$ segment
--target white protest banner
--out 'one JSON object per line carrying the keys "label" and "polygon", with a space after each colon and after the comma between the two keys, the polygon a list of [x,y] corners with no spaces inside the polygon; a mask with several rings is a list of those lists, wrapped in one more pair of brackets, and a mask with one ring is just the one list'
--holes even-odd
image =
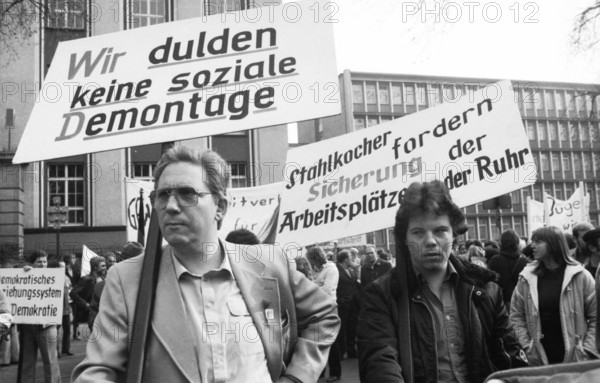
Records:
{"label": "white protest banner", "polygon": [[25,271],[21,268],[1,268],[0,273],[0,289],[5,293],[9,312],[14,317],[14,323],[27,324],[56,324],[60,325],[62,321],[64,285],[65,272],[64,268],[35,268]]}
{"label": "white protest banner", "polygon": [[[154,182],[125,178],[126,190],[127,212],[127,237],[128,241],[137,241],[145,245],[148,231],[147,229],[152,211],[152,205],[149,197],[154,188]],[[144,224],[142,229],[139,224]]]}
{"label": "white protest banner", "polygon": [[87,247],[86,245],[83,245],[82,250],[81,271],[81,275],[82,277],[90,274],[91,271],[90,260],[98,255]]}
{"label": "white protest banner", "polygon": [[533,232],[537,229],[544,226],[544,203],[533,200],[531,197],[528,197],[527,202],[527,211],[528,233],[528,237],[531,238]]}
{"label": "white protest banner", "polygon": [[521,188],[534,183],[536,178],[536,169],[513,91],[508,80],[497,84],[489,84],[481,96],[464,97],[455,103],[447,103],[370,128],[289,150],[287,158],[287,169],[278,224],[277,243],[304,245],[387,228],[392,225],[405,188],[415,181],[438,179],[446,183],[455,202],[462,207],[477,203]]}
{"label": "white protest banner", "polygon": [[566,201],[556,199],[556,198],[546,193],[546,202],[545,209],[547,220],[546,224],[549,226],[555,226],[560,228],[565,232],[571,232],[574,225],[581,222],[590,222],[589,215],[590,198],[588,193],[584,195],[584,190],[581,188],[577,188],[574,192]]}
{"label": "white protest banner", "polygon": [[366,234],[362,234],[358,235],[341,238],[338,241],[338,246],[341,247],[352,247],[363,246],[368,244],[366,236]]}
{"label": "white protest banner", "polygon": [[134,146],[206,136],[312,119],[341,113],[333,31],[335,7],[326,7],[325,0],[312,0],[301,2],[254,8],[235,13],[182,20],[87,38],[60,42],[13,161],[20,163]]}
{"label": "white protest banner", "polygon": [[278,216],[280,196],[283,185],[283,183],[279,182],[255,187],[243,188],[229,188],[228,193],[229,205],[219,233],[225,238],[229,232],[239,229],[246,229],[254,233],[262,243],[273,243],[275,238],[276,222]]}

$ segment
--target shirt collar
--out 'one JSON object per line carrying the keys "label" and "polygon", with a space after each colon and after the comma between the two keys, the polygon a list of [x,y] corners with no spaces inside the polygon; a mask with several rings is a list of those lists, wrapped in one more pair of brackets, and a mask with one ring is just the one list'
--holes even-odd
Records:
{"label": "shirt collar", "polygon": [[[185,266],[183,266],[174,254],[171,248],[170,252],[172,257],[175,270],[178,281],[182,275],[186,273],[194,277],[202,279],[203,275],[194,274],[188,270]],[[223,249],[220,243],[221,248],[221,252],[223,259],[221,264],[219,268],[211,270],[205,274],[213,272],[219,272],[223,270],[227,271],[231,276],[232,279],[235,279],[234,275],[232,271],[230,262],[228,257]]]}
{"label": "shirt collar", "polygon": [[[446,277],[445,275],[444,282],[448,282],[448,281],[452,284],[455,289],[459,281],[459,276],[454,266],[449,260],[447,264]],[[420,272],[416,269],[414,269],[416,274],[419,287],[422,287],[423,284],[427,284],[427,282]]]}

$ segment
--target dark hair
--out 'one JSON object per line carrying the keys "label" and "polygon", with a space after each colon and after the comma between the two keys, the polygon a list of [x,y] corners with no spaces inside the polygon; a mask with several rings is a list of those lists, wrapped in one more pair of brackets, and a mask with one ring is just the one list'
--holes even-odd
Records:
{"label": "dark hair", "polygon": [[464,215],[458,206],[453,202],[447,189],[442,182],[437,180],[423,183],[417,182],[410,185],[406,190],[400,207],[397,212],[395,221],[394,234],[397,243],[401,249],[406,246],[405,241],[406,233],[408,229],[410,218],[428,213],[433,213],[439,216],[444,215],[448,215],[453,232],[455,237],[464,233],[468,230]]}
{"label": "dark hair", "polygon": [[500,248],[500,246],[497,241],[493,240],[487,240],[489,241],[485,241],[483,248],[491,248],[499,250]]}
{"label": "dark hair", "polygon": [[236,230],[230,231],[225,240],[232,243],[237,244],[242,244],[253,245],[260,244],[260,241],[256,235],[252,232],[246,229],[238,229]]}
{"label": "dark hair", "polygon": [[501,234],[500,245],[500,250],[508,252],[516,252],[519,250],[520,242],[520,238],[516,232],[512,229],[508,229]]}
{"label": "dark hair", "polygon": [[350,251],[345,249],[338,252],[337,257],[337,262],[340,263],[344,262],[348,259],[350,258]]}
{"label": "dark hair", "polygon": [[34,250],[30,255],[28,259],[30,264],[34,264],[38,258],[44,257],[48,258],[48,255],[46,251],[42,250]]}
{"label": "dark hair", "polygon": [[[155,169],[154,174],[155,189],[157,188],[160,177],[167,166],[176,163],[183,162],[201,166],[204,171],[205,179],[203,179],[216,200],[217,205],[227,207],[227,188],[230,176],[229,168],[226,162],[217,152],[210,150],[206,150],[202,151],[196,148],[179,145],[173,147],[164,153],[158,162]],[[219,230],[222,222],[222,215],[217,224]]]}
{"label": "dark hair", "polygon": [[312,247],[307,250],[306,255],[307,260],[308,260],[313,267],[321,268],[323,265],[327,263],[327,258],[325,253],[322,248],[318,247]]}
{"label": "dark hair", "polygon": [[[545,226],[547,227],[542,227],[534,231],[532,235],[532,241],[536,242],[541,241],[545,242],[547,247],[547,251],[553,261],[562,266],[568,264],[573,265],[579,263],[572,258],[563,232],[558,227],[552,226]],[[534,271],[537,275],[543,275],[545,267],[543,262],[539,262]]]}
{"label": "dark hair", "polygon": [[571,250],[577,248],[577,243],[572,234],[568,233],[564,233],[567,243],[569,249]]}
{"label": "dark hair", "polygon": [[132,258],[141,254],[144,252],[144,247],[141,243],[134,241],[130,241],[125,244],[120,252],[121,260],[126,260]]}
{"label": "dark hair", "polygon": [[90,269],[93,271],[97,270],[98,267],[100,263],[105,262],[106,264],[106,261],[104,257],[100,256],[95,256],[90,259]]}
{"label": "dark hair", "polygon": [[579,232],[582,231],[588,231],[594,229],[594,227],[591,223],[585,222],[581,222],[574,225],[572,230],[572,234],[575,239],[579,239]]}
{"label": "dark hair", "polygon": [[391,260],[391,256],[389,252],[387,250],[383,249],[378,249],[377,252],[379,258],[385,261],[389,261]]}

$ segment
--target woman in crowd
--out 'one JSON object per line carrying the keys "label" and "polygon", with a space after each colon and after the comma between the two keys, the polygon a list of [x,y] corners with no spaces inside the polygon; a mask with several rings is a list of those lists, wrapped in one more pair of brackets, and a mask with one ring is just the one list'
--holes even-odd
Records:
{"label": "woman in crowd", "polygon": [[483,248],[475,245],[471,246],[470,246],[467,252],[467,259],[470,263],[478,265],[478,266],[486,268],[485,256],[485,252]]}
{"label": "woman in crowd", "polygon": [[570,256],[565,236],[559,228],[550,226],[538,229],[532,235],[532,244],[534,261],[526,266],[521,273],[512,297],[510,318],[521,345],[527,353],[530,365],[542,365],[586,360],[597,356],[595,339],[596,323],[596,301],[594,279],[581,265]]}
{"label": "woman in crowd", "polygon": [[[314,247],[307,250],[306,257],[311,265],[314,272],[314,282],[321,287],[324,291],[335,299],[339,278],[339,272],[334,262],[327,262],[327,257],[324,251],[319,247]],[[328,361],[330,377],[325,381],[330,382],[340,381],[341,376],[341,357],[338,347],[332,347],[330,352]]]}

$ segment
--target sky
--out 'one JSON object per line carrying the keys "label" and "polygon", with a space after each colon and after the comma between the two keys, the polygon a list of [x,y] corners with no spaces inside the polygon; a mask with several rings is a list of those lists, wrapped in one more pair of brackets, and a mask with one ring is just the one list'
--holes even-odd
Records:
{"label": "sky", "polygon": [[419,1],[371,0],[343,0],[329,6],[323,13],[334,13],[331,18],[337,20],[334,26],[338,70],[341,74],[343,70],[388,73],[472,77],[537,81],[600,83],[600,47],[582,52],[574,50],[571,43],[572,31],[577,15],[587,5],[591,5],[594,0],[547,0],[529,1],[499,0],[495,1],[445,0],[425,0],[425,8],[418,9]]}

